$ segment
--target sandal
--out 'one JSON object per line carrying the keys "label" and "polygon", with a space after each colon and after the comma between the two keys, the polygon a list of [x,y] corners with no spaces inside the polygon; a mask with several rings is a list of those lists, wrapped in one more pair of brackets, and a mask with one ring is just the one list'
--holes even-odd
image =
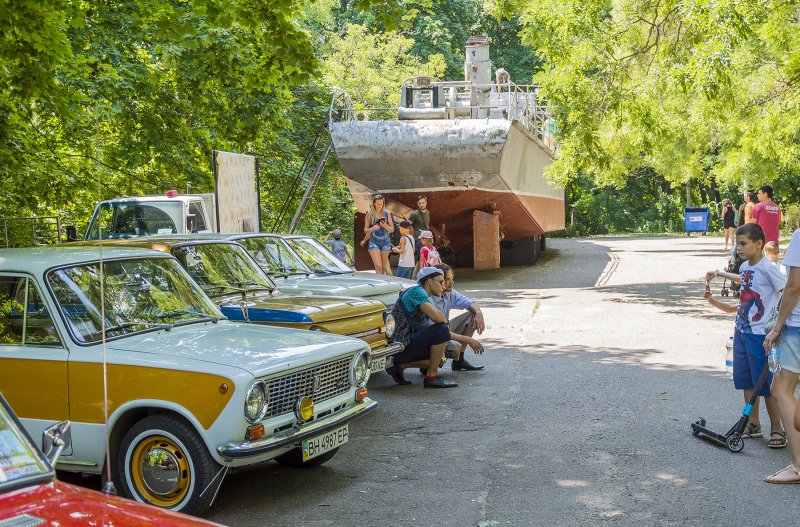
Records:
{"label": "sandal", "polygon": [[[768,483],[777,484],[800,484],[800,472],[794,466],[790,464],[790,465],[769,476],[764,477],[763,480]],[[786,472],[793,473],[796,477],[792,479],[779,479],[779,475],[780,475]]]}
{"label": "sandal", "polygon": [[[770,448],[778,449],[781,448],[785,448],[787,445],[786,433],[783,431],[772,431],[770,441],[769,439],[768,446]],[[779,437],[771,437],[777,435]]]}
{"label": "sandal", "polygon": [[763,433],[761,425],[752,423],[747,423],[746,427],[741,436],[743,438],[758,438],[763,437]]}

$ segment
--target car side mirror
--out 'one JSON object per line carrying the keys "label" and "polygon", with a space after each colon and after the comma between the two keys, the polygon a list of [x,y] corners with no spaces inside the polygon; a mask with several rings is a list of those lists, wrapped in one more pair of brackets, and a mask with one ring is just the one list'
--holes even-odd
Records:
{"label": "car side mirror", "polygon": [[57,423],[45,429],[42,435],[42,451],[54,467],[57,462],[58,458],[64,448],[71,446],[71,434],[70,429],[71,425],[70,421],[65,420]]}

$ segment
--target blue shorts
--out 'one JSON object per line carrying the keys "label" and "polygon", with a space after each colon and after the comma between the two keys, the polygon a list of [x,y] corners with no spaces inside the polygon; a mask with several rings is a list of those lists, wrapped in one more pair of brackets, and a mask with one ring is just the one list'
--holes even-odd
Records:
{"label": "blue shorts", "polygon": [[368,245],[368,250],[379,250],[382,252],[391,252],[392,245],[391,240],[384,242],[376,241],[370,238]]}
{"label": "blue shorts", "polygon": [[413,273],[414,267],[400,267],[398,266],[396,270],[396,276],[402,278],[411,279]]}
{"label": "blue shorts", "polygon": [[[745,333],[736,330],[734,334],[733,361],[733,373],[734,385],[736,389],[752,389],[756,387],[759,378],[767,364],[767,358],[763,346],[765,335],[757,335]],[[769,396],[772,377],[772,373],[768,372],[762,388],[758,395],[763,396]]]}
{"label": "blue shorts", "polygon": [[776,345],[780,353],[780,363],[782,368],[794,373],[800,373],[800,327],[796,327],[784,325],[782,329]]}
{"label": "blue shorts", "polygon": [[412,335],[410,343],[406,346],[404,350],[394,355],[393,358],[394,364],[400,364],[430,359],[430,348],[435,345],[449,342],[450,338],[450,333],[448,325],[444,323],[437,323],[417,331]]}

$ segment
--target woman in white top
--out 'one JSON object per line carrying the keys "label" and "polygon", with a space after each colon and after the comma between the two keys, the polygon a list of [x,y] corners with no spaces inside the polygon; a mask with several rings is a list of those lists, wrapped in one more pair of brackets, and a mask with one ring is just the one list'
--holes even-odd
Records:
{"label": "woman in white top", "polygon": [[774,328],[766,335],[764,342],[765,353],[769,351],[774,344],[779,351],[781,370],[774,374],[771,389],[773,396],[777,402],[791,454],[792,464],[767,477],[763,481],[779,484],[793,484],[800,483],[800,432],[797,427],[800,423],[800,413],[797,413],[797,402],[794,397],[794,390],[800,375],[800,298],[800,228],[792,234],[790,244],[785,253],[783,263],[786,268],[788,279],[784,289],[780,308]]}
{"label": "woman in white top", "polygon": [[408,220],[404,220],[398,223],[401,234],[400,245],[392,250],[400,255],[396,272],[396,276],[404,278],[411,279],[415,265],[415,243],[413,235],[414,231],[413,225]]}

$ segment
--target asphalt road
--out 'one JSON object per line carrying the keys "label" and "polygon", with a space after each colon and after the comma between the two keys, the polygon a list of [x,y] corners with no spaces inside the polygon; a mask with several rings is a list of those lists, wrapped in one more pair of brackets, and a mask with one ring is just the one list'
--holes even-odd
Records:
{"label": "asphalt road", "polygon": [[484,372],[442,372],[462,385],[452,390],[424,390],[418,373],[408,374],[414,384],[398,387],[385,373],[370,380],[370,395],[381,403],[377,411],[351,425],[350,441],[330,462],[315,470],[286,469],[272,462],[230,472],[207,519],[238,526],[439,526],[638,525],[796,525],[800,486],[767,485],[760,478],[789,464],[789,452],[767,448],[765,439],[749,439],[739,455],[691,436],[689,424],[702,415],[710,427],[725,432],[739,417],[743,400],[723,374],[725,343],[734,326],[731,317],[715,310],[702,299],[704,272],[726,265],[722,237],[672,238],[616,238],[548,241],[548,250],[536,266],[484,272],[458,270],[455,288],[480,301],[489,326],[482,338],[488,352],[474,361],[486,364]]}

